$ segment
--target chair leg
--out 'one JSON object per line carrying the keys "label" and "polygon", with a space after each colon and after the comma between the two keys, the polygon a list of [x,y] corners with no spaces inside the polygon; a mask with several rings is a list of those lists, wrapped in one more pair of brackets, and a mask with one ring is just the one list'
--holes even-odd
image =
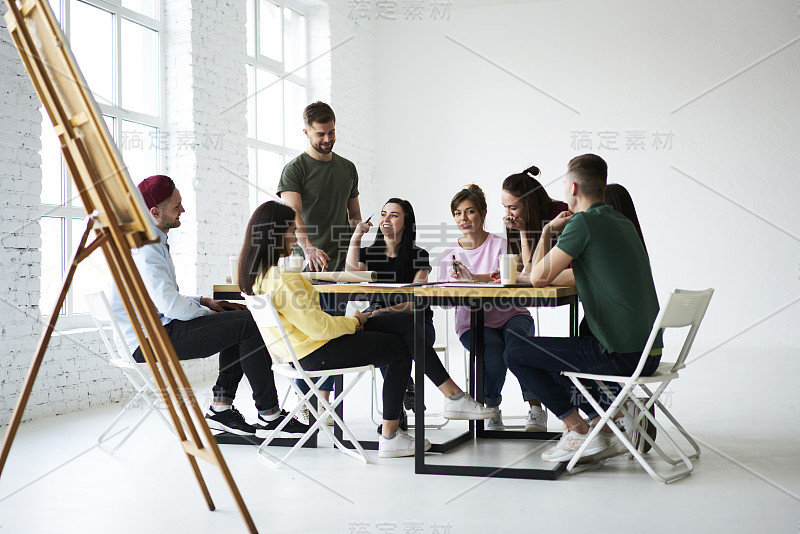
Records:
{"label": "chair leg", "polygon": [[326,426],[322,429],[334,442],[335,446],[339,448],[343,453],[360,460],[365,463],[369,463],[369,459],[363,447],[336,412],[335,408],[339,405],[349,392],[363,376],[365,372],[360,372],[351,382],[347,388],[335,400],[332,404],[323,398],[320,399],[324,409],[320,416],[322,418],[329,414],[343,432],[349,439],[359,453],[357,454],[345,447],[329,428]]}
{"label": "chair leg", "polygon": [[[680,462],[684,462],[685,469],[673,474],[665,476],[658,473],[631,442],[625,434],[612,422],[609,427],[637,461],[648,473],[653,478],[663,483],[669,483],[689,475],[693,470],[693,466],[690,460],[683,452],[655,419],[647,410],[643,410],[644,416],[662,433],[664,438],[680,457]],[[567,466],[567,471],[572,474],[580,472],[583,468],[576,468],[577,463],[591,440],[599,433],[601,428],[610,421],[612,416],[628,398],[636,396],[631,394],[633,387],[626,385],[614,399],[608,410],[604,410],[590,394],[580,380],[574,377],[569,377],[573,383],[601,417],[600,421],[592,429],[589,435]],[[596,381],[601,388],[610,393],[602,382]],[[660,451],[651,440],[654,450]],[[641,404],[635,397],[633,401]]]}
{"label": "chair leg", "polygon": [[647,405],[648,409],[652,406],[656,406],[668,419],[692,448],[694,452],[686,455],[691,459],[695,459],[698,458],[701,452],[700,446],[696,442],[682,426],[665,406],[658,400],[663,390],[667,387],[668,383],[663,384],[663,387],[658,388],[655,394],[651,393],[649,389],[642,385],[642,389],[649,398]]}
{"label": "chair leg", "polygon": [[317,393],[314,387],[304,394],[294,381],[290,381],[290,385],[301,400],[284,419],[275,430],[273,430],[261,444],[257,450],[257,455],[264,460],[276,467],[283,463],[307,441],[318,427],[321,422],[318,418],[312,426],[284,456],[276,461],[270,458],[267,449],[272,440],[278,437],[283,429],[295,415],[301,410],[304,405],[308,407],[310,412],[313,416],[317,416],[317,411],[312,405],[310,398]]}
{"label": "chair leg", "polygon": [[[99,447],[106,451],[110,454],[114,454],[135,432],[144,421],[154,410],[158,411],[157,406],[149,399],[145,395],[145,390],[141,390],[137,392],[100,435],[97,440]],[[135,402],[138,398],[142,398],[148,401],[147,407],[144,413],[139,417],[134,425],[130,427],[123,437],[111,448],[107,448],[104,444],[107,436],[112,430],[132,408]]]}
{"label": "chair leg", "polygon": [[375,419],[375,415],[377,412],[378,417],[382,419],[383,413],[379,403],[377,389],[377,380],[376,373],[375,369],[371,369],[371,383],[372,387],[371,406],[371,417],[373,424],[381,424]]}

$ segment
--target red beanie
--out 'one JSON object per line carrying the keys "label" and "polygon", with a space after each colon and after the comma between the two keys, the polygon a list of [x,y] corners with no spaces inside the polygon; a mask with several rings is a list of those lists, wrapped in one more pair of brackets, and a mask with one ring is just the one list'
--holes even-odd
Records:
{"label": "red beanie", "polygon": [[170,177],[163,175],[155,175],[147,178],[140,183],[138,187],[142,194],[148,209],[152,208],[156,206],[169,198],[175,189],[175,185],[173,181]]}

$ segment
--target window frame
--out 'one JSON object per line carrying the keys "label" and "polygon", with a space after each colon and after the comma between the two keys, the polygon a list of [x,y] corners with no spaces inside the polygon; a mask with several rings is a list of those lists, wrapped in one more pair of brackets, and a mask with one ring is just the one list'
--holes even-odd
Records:
{"label": "window frame", "polygon": [[[246,17],[252,17],[252,25],[254,55],[250,55],[249,49],[245,49],[245,68],[252,67],[256,92],[258,87],[258,69],[263,70],[278,77],[282,83],[281,120],[281,127],[283,144],[279,145],[258,139],[258,108],[255,94],[250,94],[250,87],[248,83],[248,105],[253,105],[252,116],[255,122],[254,137],[250,137],[249,127],[246,135],[249,168],[255,171],[248,172],[249,198],[251,212],[257,207],[259,187],[257,182],[258,172],[258,151],[261,150],[281,155],[284,165],[305,150],[287,147],[286,136],[286,94],[284,81],[287,80],[305,88],[307,96],[310,91],[311,82],[308,69],[310,43],[309,38],[309,14],[306,6],[291,0],[265,0],[281,8],[281,55],[284,61],[278,61],[261,54],[261,40],[259,28],[261,0],[252,0],[252,12],[247,12]],[[300,76],[286,69],[286,50],[285,45],[286,27],[283,13],[283,9],[289,9],[303,16],[305,25],[305,57],[303,61],[306,75]],[[249,108],[246,112],[248,122],[251,114]],[[255,175],[256,181],[251,180]],[[273,191],[267,193],[273,195]]]}
{"label": "window frame", "polygon": [[[101,116],[113,118],[113,127],[109,130],[118,148],[122,135],[122,121],[128,121],[154,128],[158,131],[157,141],[160,146],[164,144],[166,128],[165,113],[165,101],[163,90],[165,86],[164,49],[165,42],[162,0],[157,0],[156,13],[157,18],[152,18],[122,6],[121,0],[60,0],[58,17],[62,31],[69,42],[72,29],[71,19],[72,3],[78,1],[113,14],[113,66],[114,74],[112,98],[114,105],[96,101]],[[158,99],[156,116],[122,108],[122,29],[123,19],[157,32],[158,53],[156,57],[156,78],[157,86],[154,90]],[[60,219],[61,235],[60,257],[61,261],[60,276],[56,287],[60,288],[67,270],[74,256],[73,242],[80,238],[73,233],[73,219],[86,220],[87,216],[66,165],[62,154],[59,160],[61,204],[48,204],[40,202],[40,218],[49,217]],[[75,313],[75,298],[74,287],[70,287],[62,309],[59,314],[59,323],[66,328],[81,328],[94,325],[89,313]],[[166,151],[160,147],[156,147],[158,168],[154,170],[154,174],[162,171],[165,166]],[[52,135],[52,125],[45,111],[42,118],[42,136],[49,129]],[[53,310],[41,308],[42,296],[39,297],[40,312],[43,319],[51,316]],[[124,148],[120,150],[124,159]]]}

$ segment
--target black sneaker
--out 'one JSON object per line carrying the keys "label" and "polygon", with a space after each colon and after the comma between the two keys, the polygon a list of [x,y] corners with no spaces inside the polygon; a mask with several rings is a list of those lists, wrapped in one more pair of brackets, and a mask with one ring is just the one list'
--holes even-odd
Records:
{"label": "black sneaker", "polygon": [[[280,414],[273,421],[266,421],[259,415],[255,433],[258,438],[267,438],[271,432],[278,427],[288,414],[285,410],[281,410]],[[290,420],[282,429],[278,437],[289,438],[299,438],[308,431],[310,425],[305,425],[295,417]]]}
{"label": "black sneaker", "polygon": [[412,378],[409,378],[409,383],[408,383],[406,392],[404,396],[403,405],[406,410],[415,412],[415,385]]}
{"label": "black sneaker", "polygon": [[[404,431],[408,431],[408,422],[407,415],[405,410],[401,410],[401,413],[399,421],[399,428]],[[377,433],[382,435],[382,424],[377,425]]]}
{"label": "black sneaker", "polygon": [[218,430],[241,436],[252,435],[256,434],[256,427],[247,423],[242,415],[235,407],[231,406],[231,408],[220,412],[215,412],[211,407],[205,415],[205,418],[209,427],[214,430]]}

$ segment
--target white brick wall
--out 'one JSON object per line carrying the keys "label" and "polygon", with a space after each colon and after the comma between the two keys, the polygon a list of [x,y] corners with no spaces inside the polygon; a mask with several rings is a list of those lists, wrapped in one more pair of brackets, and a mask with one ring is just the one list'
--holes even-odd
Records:
{"label": "white brick wall", "polygon": [[[0,19],[0,294],[0,382],[0,424],[8,421],[29,360],[35,348],[40,329],[38,305],[39,295],[40,258],[39,197],[41,185],[40,156],[40,128],[37,98],[17,52],[10,39],[4,19]],[[30,404],[42,403],[41,387]],[[0,7],[0,14],[5,14],[7,8],[4,2]]]}
{"label": "white brick wall", "polygon": [[[187,211],[180,229],[170,233],[171,246],[183,293],[209,295],[212,284],[224,280],[229,271],[227,257],[238,253],[249,213],[246,131],[245,2],[241,0],[166,0],[164,49],[167,146],[165,173],[173,177],[181,191]],[[43,325],[38,310],[41,242],[38,222],[41,181],[38,101],[3,23],[0,33],[0,224],[2,247],[0,251],[0,332],[2,336],[0,364],[0,426],[8,422]],[[361,176],[361,204],[372,208],[384,199],[371,196],[375,162],[374,24],[367,22],[355,23],[347,18],[347,2],[337,0],[328,7],[317,5],[308,9],[310,55],[315,58],[352,35],[353,39],[310,65],[310,100],[330,101],[337,114],[337,152],[355,162]],[[25,420],[116,402],[129,396],[130,391],[122,374],[107,365],[105,350],[96,332],[83,330],[54,336],[25,414]],[[183,363],[192,382],[214,378],[217,370],[216,358]],[[131,177],[136,183],[144,177]]]}
{"label": "white brick wall", "polygon": [[245,226],[249,217],[248,194],[248,158],[246,140],[247,125],[245,120],[247,89],[244,61],[246,45],[245,23],[246,19],[245,2],[232,0],[167,0],[165,4],[165,21],[168,34],[166,50],[167,102],[167,118],[170,129],[192,132],[195,143],[192,147],[170,144],[167,159],[167,173],[173,177],[181,190],[187,212],[181,229],[174,232],[176,263],[181,274],[182,289],[193,294],[207,294],[213,283],[225,280],[229,270],[227,257],[238,253]]}

